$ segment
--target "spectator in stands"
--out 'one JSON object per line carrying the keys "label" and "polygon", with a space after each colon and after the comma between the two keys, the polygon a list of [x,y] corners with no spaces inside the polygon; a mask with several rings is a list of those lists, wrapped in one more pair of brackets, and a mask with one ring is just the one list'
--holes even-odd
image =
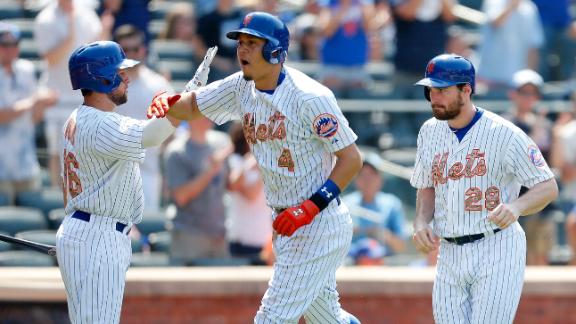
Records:
{"label": "spectator in stands", "polygon": [[478,60],[477,54],[474,49],[474,45],[470,38],[470,32],[466,31],[463,27],[457,25],[453,25],[448,28],[448,37],[445,52],[447,53],[451,53],[463,56],[470,60],[473,64],[477,64]]}
{"label": "spectator in stands", "polygon": [[224,195],[226,189],[228,173],[225,160],[232,151],[232,145],[227,134],[212,130],[214,124],[206,118],[203,118],[188,122],[189,127],[188,133],[183,136],[177,136],[168,146],[165,153],[165,169],[167,186],[177,209],[171,232],[171,241],[170,256],[172,265],[194,265],[199,259],[212,258],[224,258],[229,256],[226,240]]}
{"label": "spectator in stands", "polygon": [[166,14],[164,28],[159,35],[159,39],[172,40],[178,40],[188,44],[193,48],[197,38],[196,33],[196,18],[193,7],[190,3],[184,2],[177,2],[170,7]]}
{"label": "spectator in stands", "polygon": [[[320,33],[317,24],[318,15],[304,12],[297,16],[291,23],[289,29],[295,31],[290,35],[293,39],[290,43],[298,45],[289,47],[289,58],[293,58],[297,61],[312,61],[317,62],[319,59],[319,52],[318,45],[320,41]],[[295,53],[294,49],[298,50]]]}
{"label": "spectator in stands", "polygon": [[482,40],[479,46],[479,61],[477,73],[477,84],[487,86],[487,95],[501,97],[505,97],[507,90],[513,87],[512,78],[515,72],[524,69],[538,70],[538,52],[544,41],[541,25],[536,6],[529,0],[484,0],[483,5],[483,11],[487,17],[488,21],[482,28]]}
{"label": "spectator in stands", "polygon": [[234,6],[234,0],[218,0],[217,5],[215,10],[205,15],[200,16],[197,23],[199,40],[197,51],[194,52],[199,63],[201,62],[208,48],[217,45],[218,51],[212,63],[209,78],[209,82],[223,78],[239,70],[238,64],[236,58],[236,42],[225,37],[226,32],[239,26],[243,18],[243,13]]}
{"label": "spectator in stands", "polygon": [[[145,119],[145,112],[142,108],[147,106],[155,95],[162,91],[166,91],[173,92],[169,82],[164,77],[150,69],[144,64],[139,64],[131,68],[125,69],[130,79],[130,90],[128,93],[128,101],[120,107],[118,112],[124,115],[137,119]],[[160,170],[160,155],[161,147],[147,148],[144,162],[140,167],[144,196],[144,206],[145,210],[156,211],[160,210],[160,202],[162,183],[162,178]],[[119,27],[114,34],[114,40],[122,47],[128,59],[133,59],[142,62],[146,62],[148,49],[144,41],[145,34],[134,25],[125,25]]]}
{"label": "spectator in stands", "polygon": [[544,33],[545,45],[540,48],[540,61],[539,70],[545,81],[553,81],[566,80],[572,77],[575,65],[574,58],[576,55],[576,22],[574,22],[570,10],[570,5],[575,2],[568,0],[533,0],[539,12]]}
{"label": "spectator in stands", "polygon": [[151,1],[149,0],[100,0],[101,2],[99,12],[102,17],[111,16],[113,24],[110,31],[110,35],[114,33],[118,27],[128,24],[136,26],[140,30],[144,32],[145,36],[145,44],[148,45],[151,39],[151,36],[149,32],[149,25],[151,18],[151,14],[148,8]]}
{"label": "spectator in stands", "polygon": [[229,157],[228,162],[230,168],[229,183],[230,198],[227,216],[227,235],[231,256],[236,257],[247,258],[254,264],[264,264],[260,257],[260,253],[265,245],[272,236],[272,210],[267,206],[263,183],[256,161],[244,136],[242,123],[234,123],[228,131],[234,147],[234,153]]}
{"label": "spectator in stands", "polygon": [[[550,161],[549,156],[551,144],[551,138],[552,122],[546,118],[546,111],[536,112],[544,83],[542,77],[535,71],[526,69],[516,72],[513,76],[513,89],[509,91],[508,96],[513,106],[509,113],[503,115],[530,136],[533,141],[538,145],[546,161]],[[547,265],[549,262],[549,255],[555,242],[555,223],[551,216],[552,205],[549,205],[543,210],[529,217],[523,217],[518,220],[526,232],[527,244],[527,265]],[[521,196],[528,188],[522,187],[520,192]]]}
{"label": "spectator in stands", "polygon": [[63,125],[72,111],[82,103],[83,99],[80,93],[72,90],[68,69],[68,59],[73,50],[84,44],[101,39],[107,27],[103,27],[96,13],[91,9],[75,4],[73,0],[58,0],[51,3],[39,12],[35,19],[34,26],[34,37],[40,55],[46,63],[46,67],[41,78],[40,85],[58,92],[59,100],[54,108],[47,111],[44,117],[45,125],[45,135],[48,147],[50,175],[52,186],[56,187],[60,185],[60,168],[59,153],[63,146],[61,135]]}
{"label": "spectator in stands", "polygon": [[[443,53],[447,39],[447,30],[449,26],[455,19],[453,12],[455,0],[390,0],[391,7],[396,29],[396,51],[393,59],[395,70],[393,78],[395,95],[403,99],[419,99],[423,96],[421,90],[412,85],[421,78],[422,72],[420,67],[426,65],[430,57]],[[416,133],[419,125],[416,125]]]}
{"label": "spectator in stands", "polygon": [[321,3],[321,9],[318,19],[318,23],[322,40],[320,47],[320,62],[322,66],[317,76],[318,80],[332,90],[337,97],[347,96],[349,91],[357,93],[362,97],[366,96],[368,87],[371,81],[369,73],[365,68],[368,62],[370,49],[369,40],[370,34],[374,32],[372,28],[375,10],[372,1],[346,0],[327,0]]}
{"label": "spectator in stands", "polygon": [[[392,77],[393,85],[391,97],[401,99],[422,99],[422,89],[413,86],[422,76],[421,66],[425,66],[430,58],[444,52],[448,37],[447,31],[449,26],[455,19],[453,11],[456,0],[389,0],[395,27],[395,52],[393,57],[394,73]],[[431,116],[427,113],[399,113],[391,115],[390,123],[395,147],[416,146],[416,140],[420,125]]]}
{"label": "spectator in stands", "polygon": [[[576,119],[573,111],[560,113],[556,119],[552,132],[553,136],[552,147],[550,155],[551,164],[556,170],[560,177],[560,190],[557,202],[563,212],[567,214],[565,225],[566,237],[572,253],[572,259],[570,264],[576,265],[576,165]],[[573,105],[576,103],[573,98]]]}
{"label": "spectator in stands", "polygon": [[36,153],[35,138],[35,124],[42,119],[44,111],[56,103],[58,94],[51,90],[39,90],[36,83],[36,77],[33,64],[29,61],[19,58],[19,44],[21,36],[18,26],[0,21],[0,140],[2,144],[0,148],[0,194],[5,195],[9,204],[14,204],[16,196],[19,192],[38,189],[40,188],[39,166]]}
{"label": "spectator in stands", "polygon": [[350,209],[354,224],[354,231],[351,248],[351,251],[361,250],[355,245],[368,246],[374,243],[367,243],[366,239],[372,239],[379,243],[383,250],[382,256],[391,255],[404,251],[406,247],[406,237],[404,229],[405,219],[401,201],[395,195],[382,192],[384,181],[376,167],[379,163],[380,158],[373,154],[366,154],[364,160],[364,164],[355,181],[355,185],[357,190],[343,197],[343,200]]}

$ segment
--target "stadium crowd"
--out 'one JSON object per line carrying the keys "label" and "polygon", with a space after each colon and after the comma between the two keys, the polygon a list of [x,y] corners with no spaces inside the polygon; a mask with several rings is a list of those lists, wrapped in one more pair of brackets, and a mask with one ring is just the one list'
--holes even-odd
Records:
{"label": "stadium crowd", "polygon": [[[539,145],[561,184],[561,198],[539,214],[521,219],[528,237],[528,265],[576,264],[576,216],[576,115],[573,92],[576,45],[576,2],[568,0],[247,0],[176,1],[170,0],[8,0],[0,6],[0,232],[50,243],[63,216],[61,193],[59,188],[61,129],[67,116],[81,103],[81,95],[72,91],[67,68],[69,54],[81,44],[104,39],[118,41],[128,58],[147,62],[129,70],[131,80],[128,103],[118,108],[118,113],[144,119],[147,105],[158,91],[180,92],[209,47],[217,45],[219,49],[209,74],[212,81],[240,70],[236,61],[236,43],[224,37],[225,32],[237,26],[246,12],[258,10],[276,14],[290,26],[291,41],[287,65],[293,64],[329,87],[340,100],[356,100],[356,107],[344,110],[364,149],[364,168],[343,198],[353,213],[355,229],[348,265],[434,265],[435,255],[418,256],[408,239],[413,217],[415,192],[405,179],[387,169],[386,159],[408,168],[412,166],[410,158],[394,159],[394,152],[404,152],[413,157],[418,129],[430,115],[421,88],[412,85],[423,76],[427,60],[445,51],[467,57],[477,66],[477,101],[499,106],[497,111],[525,131]],[[238,124],[216,127],[207,119],[182,124],[168,144],[156,150],[148,150],[141,169],[146,203],[144,221],[131,232],[135,265],[202,265],[269,264],[273,261],[270,211],[265,202],[260,175]],[[0,242],[0,265],[18,264],[14,249]],[[401,111],[389,109],[391,102],[400,102]]]}

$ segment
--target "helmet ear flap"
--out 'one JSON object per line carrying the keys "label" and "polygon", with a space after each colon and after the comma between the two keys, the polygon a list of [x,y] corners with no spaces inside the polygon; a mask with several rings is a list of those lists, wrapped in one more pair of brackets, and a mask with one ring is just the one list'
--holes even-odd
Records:
{"label": "helmet ear flap", "polygon": [[263,48],[263,58],[271,64],[278,64],[283,63],[286,57],[286,51],[281,47],[274,47],[274,45],[269,41],[267,41]]}

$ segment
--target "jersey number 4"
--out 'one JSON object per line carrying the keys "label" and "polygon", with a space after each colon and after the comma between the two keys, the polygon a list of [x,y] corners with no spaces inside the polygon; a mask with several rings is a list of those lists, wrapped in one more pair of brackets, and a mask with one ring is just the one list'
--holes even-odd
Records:
{"label": "jersey number 4", "polygon": [[279,167],[286,167],[290,172],[294,172],[294,162],[292,158],[291,153],[289,149],[283,149],[283,150],[277,162]]}
{"label": "jersey number 4", "polygon": [[72,198],[76,197],[80,193],[82,192],[82,185],[79,177],[76,171],[78,170],[79,164],[75,156],[72,152],[68,152],[64,149],[64,167],[63,171],[64,175],[64,190],[69,193]]}
{"label": "jersey number 4", "polygon": [[[470,187],[465,193],[466,198],[465,201],[465,211],[482,211],[483,206],[479,202],[483,199],[483,194],[481,190],[477,187]],[[484,197],[484,206],[486,210],[491,211],[497,207],[500,203],[500,189],[494,186],[492,186],[485,190]]]}

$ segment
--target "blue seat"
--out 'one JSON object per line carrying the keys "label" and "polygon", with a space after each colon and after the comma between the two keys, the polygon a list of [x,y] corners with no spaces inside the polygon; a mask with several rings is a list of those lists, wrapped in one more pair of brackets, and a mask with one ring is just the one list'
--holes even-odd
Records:
{"label": "blue seat", "polygon": [[42,211],[42,212],[47,219],[50,211],[55,209],[64,207],[62,192],[60,189],[44,188],[37,191],[29,191],[23,192],[17,195],[16,200],[16,205],[20,206],[36,208]]}
{"label": "blue seat", "polygon": [[0,192],[0,206],[5,206],[9,205],[9,202],[8,195],[4,194],[5,193]]}
{"label": "blue seat", "polygon": [[14,235],[19,232],[31,230],[41,230],[48,229],[48,222],[40,210],[33,208],[13,206],[8,207],[0,207],[0,231],[9,233],[10,235]]}
{"label": "blue seat", "polygon": [[163,232],[158,232],[152,233],[148,235],[148,239],[151,246],[151,250],[153,251],[160,252],[169,252],[170,250],[171,240],[171,236],[170,232],[166,231],[161,231]]}
{"label": "blue seat", "polygon": [[195,66],[191,61],[185,60],[165,59],[161,61],[157,64],[159,71],[165,71],[169,72],[173,80],[189,80],[193,75],[195,71]]}
{"label": "blue seat", "polygon": [[151,253],[134,253],[131,258],[131,266],[136,267],[165,267],[170,266],[169,255],[163,252],[153,252]]}
{"label": "blue seat", "polygon": [[182,41],[168,40],[161,40],[157,39],[152,41],[150,47],[152,52],[156,54],[160,60],[182,60],[192,62],[194,58],[194,52],[192,47],[188,44]]}
{"label": "blue seat", "polygon": [[[6,242],[2,241],[0,241],[0,252],[2,252],[12,250],[13,246],[10,244]],[[0,234],[9,235],[9,233],[4,232],[0,232]]]}
{"label": "blue seat", "polygon": [[145,211],[143,215],[142,221],[136,225],[137,229],[142,235],[147,236],[151,233],[158,232],[166,231],[167,227],[166,226],[168,221],[166,215],[164,211],[156,211],[158,212],[150,211]]}
{"label": "blue seat", "polygon": [[48,215],[49,227],[53,229],[57,230],[64,219],[66,215],[65,210],[64,208],[58,208],[50,211]]}
{"label": "blue seat", "polygon": [[39,252],[31,251],[23,251],[12,251],[0,252],[0,266],[23,267],[51,267],[56,265],[56,258]]}
{"label": "blue seat", "polygon": [[16,1],[6,0],[4,0],[0,2],[0,19],[9,19],[20,18],[24,17],[24,11],[20,4]]}

